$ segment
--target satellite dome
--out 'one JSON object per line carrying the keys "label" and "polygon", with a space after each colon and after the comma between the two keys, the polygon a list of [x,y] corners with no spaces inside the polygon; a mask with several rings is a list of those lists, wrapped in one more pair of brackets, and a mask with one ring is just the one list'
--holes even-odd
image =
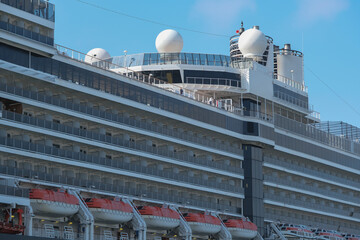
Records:
{"label": "satellite dome", "polygon": [[91,64],[95,62],[99,62],[101,60],[105,60],[111,58],[110,54],[105,50],[101,48],[95,48],[91,50],[90,50],[85,57],[84,61]]}
{"label": "satellite dome", "polygon": [[176,31],[171,29],[168,29],[163,31],[157,36],[156,41],[156,47],[158,52],[161,53],[180,53],[183,47],[183,40],[181,35]]}
{"label": "satellite dome", "polygon": [[266,49],[267,45],[267,40],[264,34],[259,30],[255,27],[256,28],[249,29],[242,33],[239,38],[238,43],[239,50],[240,50],[244,57],[251,58],[255,58],[263,55],[263,54]]}

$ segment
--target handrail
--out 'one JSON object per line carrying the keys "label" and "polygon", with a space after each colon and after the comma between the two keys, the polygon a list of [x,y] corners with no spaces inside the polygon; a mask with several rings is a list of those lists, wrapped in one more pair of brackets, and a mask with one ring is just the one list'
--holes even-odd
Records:
{"label": "handrail", "polygon": [[197,157],[193,157],[186,159],[184,155],[178,154],[166,154],[166,151],[159,149],[154,149],[152,146],[147,148],[146,144],[136,143],[138,142],[131,143],[122,139],[121,137],[109,136],[104,135],[106,134],[99,134],[93,131],[83,130],[62,124],[54,123],[54,122],[45,120],[16,113],[4,110],[3,109],[0,113],[2,113],[0,117],[9,120],[19,122],[24,124],[36,126],[45,129],[49,129],[56,132],[68,134],[79,137],[93,140],[105,143],[111,145],[119,147],[123,147],[131,149],[136,150],[150,154],[158,155],[164,157],[171,158],[179,161],[188,162],[192,164],[204,166],[215,169],[218,169],[235,173],[241,174],[242,172],[241,168],[236,167],[232,167],[222,166],[222,164],[217,164],[212,161],[208,163],[201,158]]}
{"label": "handrail", "polygon": [[277,81],[281,82],[291,87],[304,92],[307,93],[308,93],[308,88],[307,86],[296,81],[292,79],[291,79],[279,74],[274,74],[274,75],[273,79]]}
{"label": "handrail", "polygon": [[296,56],[303,57],[303,53],[299,51],[290,49],[286,49],[282,48],[284,49],[280,49],[274,52],[275,54],[284,55],[291,55]]}
{"label": "handrail", "polygon": [[[80,52],[57,44],[54,44],[59,54],[63,56],[98,68],[103,70],[108,71],[114,74],[122,75],[136,81],[142,82],[164,90],[169,91],[175,93],[183,93],[178,95],[189,99],[189,98],[199,103],[209,105],[209,100],[213,97],[198,93],[197,91],[193,91],[184,89],[180,86],[166,82],[160,79],[154,77],[150,75],[143,74],[132,70],[127,67],[120,66],[109,62],[105,60],[102,60],[86,54]],[[86,56],[90,57],[94,59],[98,60],[98,62],[91,64],[84,61]],[[231,108],[223,109],[229,112],[242,116],[242,114],[232,111],[238,107],[232,106]],[[235,61],[234,64],[245,65],[243,66],[252,67],[252,62],[245,61],[243,64],[241,64]],[[116,66],[116,68],[121,69],[123,73],[110,70],[111,66]],[[218,108],[218,107],[213,105],[213,107]]]}

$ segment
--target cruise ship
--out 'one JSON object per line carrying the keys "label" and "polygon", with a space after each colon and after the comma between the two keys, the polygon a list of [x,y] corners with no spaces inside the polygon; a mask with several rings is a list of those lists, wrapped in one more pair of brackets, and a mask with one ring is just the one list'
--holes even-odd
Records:
{"label": "cruise ship", "polygon": [[357,127],[341,122],[322,122],[309,103],[308,90],[304,81],[303,54],[265,35],[260,27],[241,28],[230,38],[228,55],[193,53],[182,52],[183,40],[179,32],[169,29],[162,31],[155,40],[157,52],[111,56],[107,51],[96,46],[86,54],[54,43],[55,5],[43,0],[0,0],[0,239],[39,240],[44,239],[101,240],[154,239],[158,240],[233,239],[299,239],[360,240],[360,131]]}

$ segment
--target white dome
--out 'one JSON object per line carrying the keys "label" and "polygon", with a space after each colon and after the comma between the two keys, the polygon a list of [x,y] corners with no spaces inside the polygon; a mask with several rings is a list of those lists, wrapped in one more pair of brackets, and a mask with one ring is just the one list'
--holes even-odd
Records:
{"label": "white dome", "polygon": [[101,48],[95,48],[91,50],[90,50],[85,57],[84,61],[91,64],[98,61],[107,59],[111,58],[110,54],[105,50]]}
{"label": "white dome", "polygon": [[181,35],[176,31],[171,29],[168,29],[163,31],[157,36],[156,41],[156,47],[158,52],[161,53],[180,53],[183,47],[183,40]]}
{"label": "white dome", "polygon": [[263,55],[264,51],[266,50],[267,44],[267,40],[265,36],[260,30],[253,28],[254,29],[249,29],[242,33],[239,38],[238,43],[239,50],[240,50],[244,57],[251,58],[255,58]]}

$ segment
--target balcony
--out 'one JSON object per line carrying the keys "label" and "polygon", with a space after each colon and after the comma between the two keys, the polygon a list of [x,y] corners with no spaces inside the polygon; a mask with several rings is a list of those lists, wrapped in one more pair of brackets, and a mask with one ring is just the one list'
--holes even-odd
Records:
{"label": "balcony", "polygon": [[236,207],[209,201],[205,198],[200,199],[191,197],[187,197],[187,198],[179,196],[177,192],[170,194],[161,191],[157,192],[148,189],[126,186],[115,184],[109,184],[88,180],[81,180],[76,178],[66,177],[66,176],[50,174],[31,170],[27,170],[19,168],[0,166],[0,174],[8,175],[14,177],[22,177],[20,178],[30,179],[46,183],[47,182],[54,184],[58,184],[62,186],[66,185],[70,187],[83,188],[83,192],[90,189],[101,191],[106,195],[106,193],[114,195],[128,195],[134,197],[136,196],[144,199],[151,199],[163,202],[170,202],[177,204],[185,205],[189,207],[193,206],[196,207],[221,211],[227,211],[233,213],[241,213],[241,210]]}
{"label": "balcony", "polygon": [[72,161],[77,161],[100,165],[112,168],[123,170],[143,175],[147,175],[185,183],[192,184],[196,186],[207,187],[228,192],[243,194],[243,189],[240,187],[231,186],[231,185],[210,180],[205,180],[199,177],[191,177],[185,176],[181,173],[176,173],[169,171],[165,171],[159,170],[154,167],[145,167],[138,163],[126,163],[121,160],[102,158],[95,155],[81,153],[57,148],[57,147],[46,146],[41,144],[36,144],[24,141],[8,138],[0,137],[0,145],[25,151],[39,154],[43,154]]}
{"label": "balcony", "polygon": [[242,150],[238,148],[228,145],[207,139],[198,137],[191,134],[174,129],[170,129],[165,127],[158,126],[134,119],[135,118],[124,117],[120,115],[109,112],[96,109],[79,104],[74,103],[70,101],[61,100],[60,98],[47,96],[44,94],[31,91],[0,83],[0,91],[1,91],[46,103],[67,109],[87,115],[99,118],[108,121],[113,122],[156,133],[171,137],[177,138],[193,143],[202,145],[208,147],[214,148],[222,151],[229,152],[236,154],[242,155]]}
{"label": "balcony", "polygon": [[48,45],[53,46],[54,44],[54,39],[26,29],[0,20],[0,29],[7,31],[26,38],[29,39]]}
{"label": "balcony", "polygon": [[[312,125],[308,124],[304,124],[300,122],[287,118],[277,114],[275,114],[274,123],[276,128],[280,128],[286,130],[290,132],[321,143],[337,149],[343,150],[360,156],[360,143],[355,142],[339,136],[336,136],[327,132],[320,130]],[[342,164],[345,160],[337,160],[338,163]]]}
{"label": "balcony", "polygon": [[328,214],[326,213],[337,214],[345,217],[349,217],[351,212],[347,210],[344,210],[336,208],[330,206],[322,205],[318,203],[312,203],[305,201],[297,199],[293,199],[293,198],[276,195],[277,194],[264,193],[264,200],[269,200],[277,202],[282,205],[285,204],[290,205],[294,207],[294,209],[297,209],[297,207],[300,207],[308,209],[310,211],[319,211],[324,212],[324,215]]}
{"label": "balcony", "polygon": [[55,22],[55,6],[47,1],[43,0],[35,0],[37,1],[31,0],[0,0],[1,3],[5,4],[18,9],[34,15],[50,21]]}
{"label": "balcony", "polygon": [[0,185],[0,195],[7,195],[16,197],[29,198],[29,190],[27,189],[18,188],[5,185]]}
{"label": "balcony", "polygon": [[323,196],[317,196],[317,194],[321,194],[321,195],[330,197],[332,198],[350,202],[355,205],[356,205],[360,204],[360,199],[355,197],[353,197],[338,193],[339,192],[334,192],[330,190],[318,188],[313,186],[300,183],[294,181],[290,181],[287,179],[280,179],[282,178],[266,175],[264,175],[264,180],[267,181],[277,184],[285,186],[302,190],[312,192],[316,197],[320,197],[321,198]]}
{"label": "balcony", "polygon": [[183,154],[177,153],[154,147],[146,145],[145,143],[133,142],[117,137],[108,136],[94,132],[81,129],[40,119],[7,111],[2,111],[2,117],[6,119],[46,129],[54,130],[54,131],[58,132],[72,135],[77,137],[86,138],[90,140],[96,141],[115,146],[128,148],[136,151],[140,151],[154,155],[170,158],[179,161],[192,163],[199,166],[206,166],[211,168],[218,169],[235,173],[243,174],[243,169],[239,167],[229,166],[219,163],[214,162],[198,157],[194,157]]}
{"label": "balcony", "polygon": [[286,168],[287,169],[296,171],[300,174],[304,173],[309,175],[311,176],[315,176],[321,178],[325,181],[340,183],[342,184],[351,186],[355,188],[359,188],[360,184],[360,181],[358,182],[353,181],[345,179],[341,177],[336,176],[315,170],[307,168],[302,166],[296,165],[282,161],[280,160],[267,157],[264,157],[264,163],[269,163]]}

